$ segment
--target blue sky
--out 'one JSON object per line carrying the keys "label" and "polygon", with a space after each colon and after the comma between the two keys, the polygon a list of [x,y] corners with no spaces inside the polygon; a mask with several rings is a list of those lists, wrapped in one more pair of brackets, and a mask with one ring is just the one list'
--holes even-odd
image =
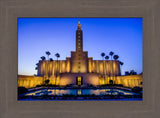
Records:
{"label": "blue sky", "polygon": [[[123,62],[124,64],[121,69],[122,75],[126,71],[135,70],[138,74],[142,72],[142,50],[143,52],[142,46],[143,42],[142,38],[143,34],[142,27],[143,23],[142,22],[143,18],[80,18],[81,26],[82,31],[83,29],[83,50],[88,52],[88,56],[93,58],[95,60],[100,60],[103,58],[99,55],[103,52],[107,55],[109,55],[109,52],[112,51],[119,56],[119,60]],[[54,55],[58,52],[60,55],[60,60],[65,60],[66,58],[71,56],[71,51],[75,51],[76,35],[77,26],[79,18],[18,18],[18,74],[28,75],[32,75],[37,74],[37,70],[35,70],[36,65],[35,64],[39,61],[41,56],[46,56],[45,52],[50,50],[51,54],[50,58],[56,59]]]}

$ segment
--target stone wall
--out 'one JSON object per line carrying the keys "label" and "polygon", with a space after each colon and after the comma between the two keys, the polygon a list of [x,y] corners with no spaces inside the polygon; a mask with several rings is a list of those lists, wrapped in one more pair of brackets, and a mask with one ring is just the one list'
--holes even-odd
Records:
{"label": "stone wall", "polygon": [[[120,76],[108,77],[106,76],[105,78],[98,74],[94,73],[86,73],[88,74],[82,73],[73,73],[75,74],[69,73],[65,73],[63,74],[58,75],[60,76],[54,77],[56,76],[52,76],[48,79],[50,79],[50,83],[49,84],[65,86],[66,85],[73,84],[71,85],[76,85],[76,77],[77,77],[81,76],[83,79],[83,83],[84,85],[91,84],[97,86],[95,85],[100,85],[109,84],[109,81],[112,80],[114,84],[120,84],[127,87],[133,87],[137,86],[142,87],[142,74],[140,75],[136,75]],[[30,76],[18,75],[18,86],[20,87],[24,87],[29,88],[36,87],[36,85],[42,85],[44,82],[44,77],[34,76]]]}
{"label": "stone wall", "polygon": [[43,84],[43,77],[36,76],[32,76],[18,75],[18,87],[24,87],[29,88],[36,87],[36,85],[40,85]]}

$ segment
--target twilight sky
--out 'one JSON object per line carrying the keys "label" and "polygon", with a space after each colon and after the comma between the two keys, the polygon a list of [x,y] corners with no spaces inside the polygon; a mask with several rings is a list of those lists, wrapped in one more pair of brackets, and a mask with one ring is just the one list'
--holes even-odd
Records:
{"label": "twilight sky", "polygon": [[[103,52],[107,55],[109,55],[109,52],[112,51],[119,56],[119,60],[125,64],[121,68],[122,76],[126,71],[135,70],[138,74],[142,72],[142,42],[143,44],[142,37],[142,18],[80,18],[81,26],[82,31],[83,29],[83,50],[88,52],[88,56],[93,58],[95,60],[101,60],[102,58],[100,54]],[[27,75],[32,75],[37,74],[37,70],[35,70],[36,65],[35,64],[39,61],[41,56],[46,56],[45,52],[50,50],[51,54],[50,57],[56,60],[55,53],[59,52],[60,56],[60,60],[65,60],[65,58],[71,56],[71,51],[75,51],[76,31],[77,30],[78,18],[18,18],[18,74]]]}

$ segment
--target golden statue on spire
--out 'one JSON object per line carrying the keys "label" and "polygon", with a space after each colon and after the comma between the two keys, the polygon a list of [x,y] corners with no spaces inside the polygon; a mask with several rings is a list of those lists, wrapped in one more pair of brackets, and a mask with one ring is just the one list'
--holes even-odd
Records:
{"label": "golden statue on spire", "polygon": [[79,17],[78,26],[78,30],[81,30],[80,18]]}
{"label": "golden statue on spire", "polygon": [[80,17],[78,23],[79,25],[80,23]]}

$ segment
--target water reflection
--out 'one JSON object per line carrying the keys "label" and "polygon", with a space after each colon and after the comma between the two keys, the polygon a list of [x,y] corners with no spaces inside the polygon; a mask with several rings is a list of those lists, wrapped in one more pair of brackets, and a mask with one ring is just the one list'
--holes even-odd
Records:
{"label": "water reflection", "polygon": [[81,89],[78,89],[78,95],[81,95]]}
{"label": "water reflection", "polygon": [[41,89],[43,90],[39,90],[25,94],[25,96],[35,96],[50,95],[56,95],[60,96],[68,94],[69,95],[93,95],[91,94],[98,95],[119,95],[117,94],[124,95],[134,95],[135,93],[128,91],[126,91],[118,89]]}

